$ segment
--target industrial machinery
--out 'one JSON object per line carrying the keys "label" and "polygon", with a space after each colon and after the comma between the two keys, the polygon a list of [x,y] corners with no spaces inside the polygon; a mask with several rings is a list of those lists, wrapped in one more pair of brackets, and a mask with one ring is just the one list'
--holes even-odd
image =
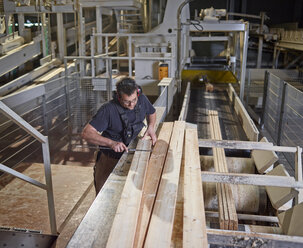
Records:
{"label": "industrial machinery", "polygon": [[[0,171],[23,180],[22,182],[7,178],[7,184],[1,190],[0,245],[11,247],[21,245],[47,247],[57,238],[57,247],[140,247],[151,244],[157,247],[203,247],[208,244],[214,247],[230,246],[251,247],[302,247],[303,242],[301,225],[302,219],[302,134],[300,130],[303,115],[301,105],[300,75],[297,70],[247,69],[250,28],[250,22],[242,20],[232,20],[228,17],[238,15],[222,9],[209,8],[196,11],[194,17],[190,16],[190,0],[144,1],[70,1],[4,1],[5,24],[0,39],[0,111]],[[111,99],[117,81],[126,75],[134,78],[152,102],[157,111],[157,124],[161,149],[152,149],[148,141],[137,139],[129,145],[136,153],[124,154],[98,195],[94,198],[92,178],[93,154],[95,150],[83,141],[80,136],[82,129],[103,103]],[[279,63],[278,56],[287,46],[289,35],[284,33],[275,45],[275,65]],[[263,25],[267,16],[263,13],[257,19],[261,21],[257,68],[262,64]],[[18,33],[16,29],[12,16],[18,17]],[[162,135],[163,130],[170,130],[171,138]],[[23,206],[11,213],[7,211],[14,206]],[[25,196],[21,196],[15,188],[22,188]],[[164,166],[161,170],[155,171],[158,165]],[[26,23],[34,25],[26,29]],[[143,232],[139,225],[146,226]]]}

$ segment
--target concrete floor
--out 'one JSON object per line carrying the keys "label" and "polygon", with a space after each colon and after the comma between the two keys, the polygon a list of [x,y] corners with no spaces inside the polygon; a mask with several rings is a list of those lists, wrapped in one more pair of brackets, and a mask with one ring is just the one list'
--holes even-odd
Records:
{"label": "concrete floor", "polygon": [[[92,166],[85,167],[81,166],[59,165],[52,165],[52,175],[56,214],[57,228],[60,234],[55,247],[65,247],[67,243],[81,221],[93,201],[95,197],[95,193],[93,185],[93,170]],[[34,230],[40,230],[44,233],[50,233],[50,227],[48,215],[48,209],[46,191],[34,186],[19,179],[15,178],[0,190],[0,226],[24,228]],[[42,164],[34,163],[27,168],[23,173],[38,181],[44,183],[44,170]]]}

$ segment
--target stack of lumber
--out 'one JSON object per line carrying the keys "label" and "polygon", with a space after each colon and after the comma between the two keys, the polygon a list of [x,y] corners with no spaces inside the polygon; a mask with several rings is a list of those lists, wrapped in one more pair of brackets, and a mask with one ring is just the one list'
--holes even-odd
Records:
{"label": "stack of lumber", "polygon": [[[132,163],[115,217],[107,243],[107,247],[170,247],[174,243],[173,238],[173,233],[175,220],[178,191],[183,187],[184,189],[184,198],[183,235],[181,238],[184,247],[207,247],[207,239],[202,188],[201,175],[199,156],[197,130],[185,130],[185,122],[181,121],[163,123],[156,143],[151,154],[148,152],[137,151],[134,156]],[[145,160],[135,159],[140,153],[144,153]],[[180,174],[184,175],[184,188],[180,183]]]}
{"label": "stack of lumber", "polygon": [[[238,220],[235,205],[233,199],[231,187],[229,184],[217,183],[216,188],[218,200],[219,219],[220,227],[221,229],[232,230],[238,230]],[[215,172],[228,173],[228,169],[225,155],[224,148],[220,148],[214,147],[213,150]],[[219,121],[218,115],[218,111],[209,110],[209,118],[210,124],[211,138],[215,140],[222,140],[222,138]]]}

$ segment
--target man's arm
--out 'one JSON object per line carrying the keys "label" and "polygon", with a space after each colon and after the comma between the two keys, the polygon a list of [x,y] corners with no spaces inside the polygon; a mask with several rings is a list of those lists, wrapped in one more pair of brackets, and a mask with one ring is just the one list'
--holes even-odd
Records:
{"label": "man's arm", "polygon": [[89,144],[90,143],[97,145],[109,147],[115,151],[116,152],[123,152],[125,149],[128,153],[128,150],[126,146],[123,142],[118,142],[102,136],[100,134],[92,125],[88,124],[84,127],[84,128],[82,132],[82,138],[86,140]]}
{"label": "man's arm", "polygon": [[155,132],[156,116],[156,112],[155,112],[152,114],[147,116],[147,119],[148,127],[146,131],[146,133],[145,133],[143,138],[147,138],[145,137],[150,136],[150,137],[152,141],[152,143],[154,146],[157,140],[157,137]]}

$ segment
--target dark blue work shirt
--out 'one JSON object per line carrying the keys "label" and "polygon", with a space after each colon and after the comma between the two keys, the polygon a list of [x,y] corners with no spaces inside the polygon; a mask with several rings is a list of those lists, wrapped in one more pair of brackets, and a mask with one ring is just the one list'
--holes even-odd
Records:
{"label": "dark blue work shirt", "polygon": [[[123,124],[121,117],[115,104],[117,104],[117,101],[111,100],[100,107],[98,111],[92,119],[89,124],[93,126],[98,132],[105,132],[101,135],[105,137],[104,133],[106,133],[106,137],[110,136],[110,138],[116,141],[121,141],[116,138],[116,136],[122,136],[124,131]],[[139,94],[137,105],[141,105],[139,112],[139,121],[143,122],[146,116],[155,113],[155,109],[147,98],[144,94]],[[136,121],[137,123],[135,109],[131,110],[125,108],[129,123],[132,124]]]}

